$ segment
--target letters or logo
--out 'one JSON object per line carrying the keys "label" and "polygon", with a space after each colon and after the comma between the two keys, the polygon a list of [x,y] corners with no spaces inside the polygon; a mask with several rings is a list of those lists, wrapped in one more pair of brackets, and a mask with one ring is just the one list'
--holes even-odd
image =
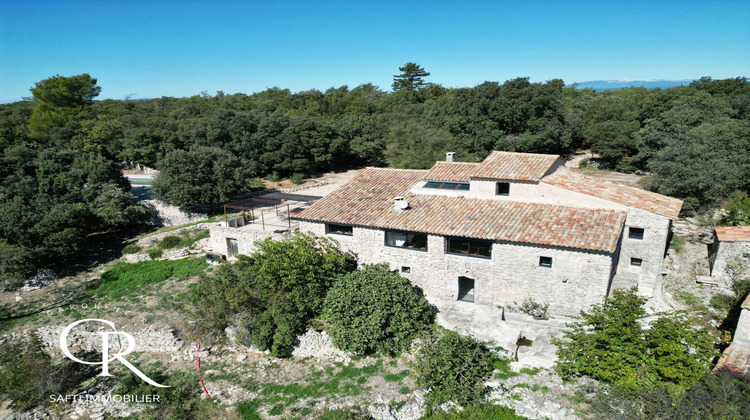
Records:
{"label": "letters or logo", "polygon": [[[99,319],[84,319],[72,323],[63,330],[60,337],[60,344],[63,354],[70,359],[78,363],[90,365],[102,365],[102,372],[97,376],[113,376],[108,372],[109,363],[118,360],[139,377],[146,382],[154,386],[165,388],[169,386],[159,384],[152,380],[137,368],[129,362],[124,357],[133,351],[135,346],[135,340],[133,336],[125,332],[117,331],[113,322]],[[74,327],[85,322],[97,322],[102,323],[112,328],[113,332],[103,331],[98,332],[102,338],[102,358],[101,362],[91,362],[78,359],[69,351],[67,339],[70,332]],[[111,355],[109,351],[110,337],[117,336],[123,337],[127,340],[127,345],[124,351],[121,345],[118,353]]]}

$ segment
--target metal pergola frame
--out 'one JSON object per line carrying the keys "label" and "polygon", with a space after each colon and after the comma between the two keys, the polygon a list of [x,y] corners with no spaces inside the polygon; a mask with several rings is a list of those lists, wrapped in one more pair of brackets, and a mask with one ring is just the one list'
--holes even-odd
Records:
{"label": "metal pergola frame", "polygon": [[[246,211],[250,211],[252,219],[255,220],[255,216],[254,212],[256,208],[274,206],[274,211],[277,217],[279,216],[279,205],[283,205],[283,200],[277,199],[269,199],[254,197],[225,204],[224,205],[225,226],[228,226],[228,218],[227,209],[236,209]],[[291,229],[291,213],[289,204],[286,204],[287,210],[286,210],[288,225]],[[260,210],[260,216],[262,224],[262,229],[265,230],[264,212],[269,210]],[[265,206],[255,204],[266,204]]]}

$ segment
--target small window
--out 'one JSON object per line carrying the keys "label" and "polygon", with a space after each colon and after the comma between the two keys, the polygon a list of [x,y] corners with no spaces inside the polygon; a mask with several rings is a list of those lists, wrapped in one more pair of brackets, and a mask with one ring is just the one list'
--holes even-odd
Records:
{"label": "small window", "polygon": [[496,195],[501,196],[509,196],[510,184],[511,183],[503,182],[498,182],[496,185]]}
{"label": "small window", "polygon": [[458,292],[458,300],[468,302],[474,302],[474,296],[475,292],[474,283],[475,283],[474,279],[469,278],[465,277],[459,277],[458,280],[459,291]]}
{"label": "small window", "polygon": [[427,235],[414,233],[386,231],[385,234],[385,245],[387,246],[407,248],[427,251]]}
{"label": "small window", "polygon": [[424,186],[424,188],[441,189],[454,190],[467,191],[471,188],[469,183],[450,182],[428,181]]}
{"label": "small window", "polygon": [[331,234],[335,234],[351,236],[353,235],[353,227],[351,226],[342,225],[334,224],[328,224],[328,233]]}
{"label": "small window", "polygon": [[551,268],[552,266],[552,257],[547,257],[541,256],[539,260],[539,265],[540,267],[544,267]]}
{"label": "small window", "polygon": [[750,263],[750,254],[746,253],[742,255],[743,259],[747,262]]}
{"label": "small window", "polygon": [[634,239],[641,240],[644,238],[644,229],[642,228],[638,228],[630,227],[629,230],[628,236],[630,239]]}
{"label": "small window", "polygon": [[447,238],[447,252],[449,253],[462,254],[486,258],[490,258],[491,256],[492,242],[488,241],[474,240],[463,238]]}
{"label": "small window", "polygon": [[411,273],[411,268],[408,266],[402,266],[401,269],[401,273]]}
{"label": "small window", "polygon": [[631,258],[630,266],[641,266],[643,260],[640,258]]}

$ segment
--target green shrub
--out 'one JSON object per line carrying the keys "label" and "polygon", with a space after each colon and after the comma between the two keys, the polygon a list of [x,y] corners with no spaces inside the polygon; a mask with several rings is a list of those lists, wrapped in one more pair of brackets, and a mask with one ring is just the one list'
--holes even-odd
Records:
{"label": "green shrub", "polygon": [[487,391],[483,383],[490,378],[494,368],[494,363],[498,358],[482,343],[469,336],[462,336],[456,332],[439,329],[435,329],[423,336],[415,354],[415,362],[413,366],[416,376],[417,384],[429,390],[426,401],[429,412],[445,402],[451,401],[463,407],[482,400]]}
{"label": "green shrub", "polygon": [[147,376],[157,382],[168,386],[168,388],[155,387],[143,381],[130,371],[121,379],[114,393],[121,395],[158,395],[160,403],[156,404],[147,404],[145,411],[134,415],[135,419],[179,419],[216,418],[226,413],[221,409],[216,407],[206,399],[202,398],[202,388],[194,386],[198,381],[197,375],[193,373],[186,373],[175,371],[166,373],[158,369],[146,368],[142,369]]}
{"label": "green shrub", "polygon": [[726,213],[722,218],[722,224],[731,226],[750,225],[750,198],[746,192],[735,192],[730,197],[724,207]]}
{"label": "green shrub", "polygon": [[330,331],[335,345],[344,350],[362,354],[377,352],[391,354],[408,349],[414,337],[426,329],[435,319],[428,302],[416,292],[410,282],[396,273],[391,272],[386,264],[368,265],[362,270],[349,273],[338,280],[329,290],[325,301],[323,318],[333,326]]}
{"label": "green shrub", "polygon": [[193,314],[205,332],[219,338],[232,320],[242,320],[247,333],[252,337],[252,343],[263,350],[270,350],[274,356],[285,356],[297,335],[303,333],[307,325],[321,313],[326,293],[336,277],[357,268],[354,255],[340,251],[335,241],[325,238],[320,238],[308,233],[298,233],[279,240],[267,239],[258,243],[258,251],[251,256],[240,256],[235,264],[221,267],[215,276],[203,278],[189,291],[189,300],[196,303]]}
{"label": "green shrub", "polygon": [[122,254],[132,254],[139,253],[142,249],[140,245],[134,244],[130,244],[125,246],[122,250]]}
{"label": "green shrub", "polygon": [[710,301],[710,305],[720,311],[724,311],[728,312],[730,310],[737,300],[735,296],[724,294],[718,294],[711,297]]}
{"label": "green shrub", "polygon": [[167,236],[166,236],[160,241],[159,242],[159,247],[163,249],[171,249],[176,247],[180,244],[181,240],[181,238],[177,236],[171,235]]}
{"label": "green shrub", "polygon": [[557,373],[566,378],[584,374],[600,381],[632,389],[658,382],[668,383],[684,389],[688,388],[708,372],[711,360],[716,354],[712,346],[712,339],[704,329],[694,328],[689,319],[682,315],[661,316],[655,320],[646,331],[638,321],[647,314],[644,308],[645,299],[636,295],[635,290],[626,291],[616,290],[602,304],[594,305],[589,312],[581,312],[580,320],[570,325],[571,329],[565,333],[563,340],[555,340],[558,350]]}
{"label": "green shrub", "polygon": [[273,171],[273,172],[267,175],[266,179],[271,182],[278,182],[280,179],[280,177],[277,171]]}
{"label": "green shrub", "polygon": [[159,258],[163,255],[163,249],[159,248],[152,248],[147,251],[148,256],[153,260],[157,260]]}
{"label": "green shrub", "polygon": [[674,233],[673,233],[670,241],[669,248],[675,250],[675,252],[681,252],[685,242],[684,238]]}
{"label": "green shrub", "polygon": [[705,374],[698,383],[685,392],[666,384],[656,384],[634,389],[619,387],[609,387],[597,393],[595,398],[591,401],[588,412],[595,418],[614,419],[722,419],[730,420],[745,418],[750,410],[750,382],[727,370]]}
{"label": "green shrub", "polygon": [[299,185],[305,182],[303,174],[295,173],[290,177],[290,181],[295,184],[298,185]]}
{"label": "green shrub", "polygon": [[42,350],[41,340],[33,333],[28,340],[8,340],[0,345],[0,375],[3,379],[0,383],[0,394],[6,397],[13,403],[13,407],[16,412],[20,413],[35,407],[44,405],[50,402],[49,395],[73,394],[82,383],[97,374],[91,366],[78,364],[66,358],[59,364],[53,364],[49,355]]}
{"label": "green shrub", "polygon": [[493,404],[490,402],[483,402],[472,405],[466,407],[460,411],[453,409],[447,412],[437,411],[431,415],[425,416],[422,420],[523,420],[527,418],[518,416],[513,409],[503,406]]}

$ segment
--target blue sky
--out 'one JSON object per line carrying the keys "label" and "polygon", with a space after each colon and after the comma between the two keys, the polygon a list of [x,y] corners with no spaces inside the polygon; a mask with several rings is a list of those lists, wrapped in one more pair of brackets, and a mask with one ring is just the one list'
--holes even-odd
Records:
{"label": "blue sky", "polygon": [[90,73],[103,89],[100,98],[121,99],[132,93],[137,98],[196,95],[201,92],[250,93],[277,86],[295,91],[345,85],[352,87],[369,82],[389,91],[393,75],[408,61],[416,62],[433,74],[426,80],[450,87],[473,86],[488,80],[501,82],[516,77],[529,77],[533,82],[561,78],[567,83],[607,79],[694,79],[703,76],[718,78],[746,76],[750,73],[750,0],[721,1],[462,1],[222,1],[70,1],[0,0],[0,103],[26,98],[33,83],[51,76]]}

